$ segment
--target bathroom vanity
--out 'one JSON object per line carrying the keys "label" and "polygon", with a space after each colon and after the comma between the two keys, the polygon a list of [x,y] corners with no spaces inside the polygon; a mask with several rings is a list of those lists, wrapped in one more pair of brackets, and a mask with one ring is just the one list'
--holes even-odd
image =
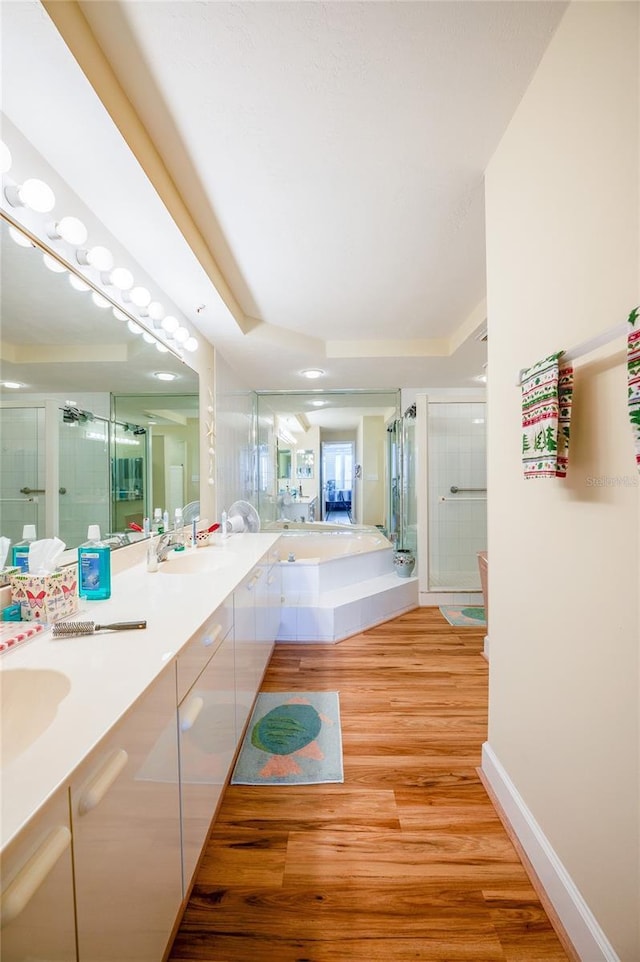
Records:
{"label": "bathroom vanity", "polygon": [[[278,631],[281,591],[275,547],[279,534],[241,534],[169,559],[151,574],[142,561],[114,576],[112,598],[104,602],[82,603],[78,619],[104,623],[147,618],[147,629],[52,639],[49,630],[0,658],[0,683],[3,691],[2,842],[2,955],[4,962],[41,958],[54,962],[104,962],[129,958],[141,962],[159,962],[165,954],[189,892],[206,838],[265,670]],[[34,698],[13,697],[32,688]]]}

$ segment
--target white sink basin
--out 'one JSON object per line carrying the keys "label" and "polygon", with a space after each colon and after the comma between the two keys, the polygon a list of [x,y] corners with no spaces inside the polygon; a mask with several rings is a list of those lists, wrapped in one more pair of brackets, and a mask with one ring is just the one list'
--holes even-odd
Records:
{"label": "white sink basin", "polygon": [[206,548],[200,548],[188,553],[178,553],[170,554],[165,562],[161,562],[158,569],[160,573],[173,575],[198,574],[205,575],[221,569],[231,564],[233,559],[218,547],[211,546]]}
{"label": "white sink basin", "polygon": [[6,765],[25,751],[48,727],[55,717],[60,703],[70,692],[71,684],[67,676],[58,671],[46,669],[28,669],[16,668],[0,671],[0,683],[1,705],[0,709],[1,729],[1,764]]}

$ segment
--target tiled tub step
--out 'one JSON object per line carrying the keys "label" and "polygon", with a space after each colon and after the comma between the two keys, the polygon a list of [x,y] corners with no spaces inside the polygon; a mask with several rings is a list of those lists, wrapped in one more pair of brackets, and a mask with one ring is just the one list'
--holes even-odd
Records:
{"label": "tiled tub step", "polygon": [[418,581],[417,577],[401,578],[394,572],[351,585],[314,595],[307,593],[285,593],[282,609],[280,628],[277,638],[278,642],[317,643],[333,643],[397,616],[418,606]]}

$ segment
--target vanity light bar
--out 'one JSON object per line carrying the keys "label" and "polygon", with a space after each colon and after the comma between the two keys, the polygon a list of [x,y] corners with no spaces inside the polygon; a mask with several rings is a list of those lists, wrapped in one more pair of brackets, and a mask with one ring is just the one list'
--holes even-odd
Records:
{"label": "vanity light bar", "polygon": [[[110,250],[102,245],[86,246],[89,231],[79,218],[67,215],[43,224],[39,233],[55,243],[64,242],[74,249],[71,257],[83,268],[93,268],[98,274],[97,284],[81,273],[82,279],[100,300],[96,301],[100,306],[110,305],[132,320],[149,317],[151,322],[167,321],[162,330],[168,335],[174,335],[175,345],[166,346],[167,336],[158,341],[160,351],[170,350],[183,361],[183,350],[191,352],[198,350],[198,341],[184,325],[170,315],[165,318],[165,308],[159,301],[153,300],[150,291],[142,285],[135,285],[133,274],[125,267],[114,268],[114,257]],[[12,208],[26,208],[38,214],[49,214],[56,205],[55,193],[48,184],[36,178],[29,178],[17,184],[10,175],[5,181],[4,198]],[[51,259],[56,259],[73,277],[74,268],[64,255],[49,248],[46,241],[32,234],[32,230],[23,226],[18,215],[15,220],[6,210],[0,210],[3,217],[14,230],[29,238],[28,246],[36,246]],[[12,165],[11,150],[0,140],[0,166],[2,174],[7,174]],[[117,289],[120,302],[115,301],[108,293],[109,286]],[[141,328],[153,332],[153,324],[142,323]],[[134,306],[137,317],[127,307],[128,303]]]}

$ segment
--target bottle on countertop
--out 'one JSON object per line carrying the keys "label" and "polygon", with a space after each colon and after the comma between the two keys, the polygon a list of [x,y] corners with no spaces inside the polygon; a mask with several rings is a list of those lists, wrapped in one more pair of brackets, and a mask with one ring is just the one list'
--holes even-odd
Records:
{"label": "bottle on countertop", "polygon": [[176,508],[174,514],[174,544],[178,550],[182,550],[185,546],[185,542],[183,529],[184,523],[183,516],[183,512],[181,508]]}
{"label": "bottle on countertop", "polygon": [[37,539],[35,524],[24,524],[23,529],[22,540],[13,545],[11,551],[11,566],[20,568],[20,571],[28,571],[28,567],[30,544]]}
{"label": "bottle on countertop", "polygon": [[162,518],[163,531],[168,533],[169,529],[169,515],[168,510],[165,509],[163,513]]}
{"label": "bottle on countertop", "polygon": [[162,534],[164,531],[162,516],[162,512],[161,508],[157,507],[154,510],[152,526],[151,530],[152,534]]}
{"label": "bottle on countertop", "polygon": [[90,525],[88,529],[88,541],[78,548],[78,562],[79,596],[87,600],[104,600],[109,598],[111,594],[111,558],[109,546],[101,541],[100,525]]}

